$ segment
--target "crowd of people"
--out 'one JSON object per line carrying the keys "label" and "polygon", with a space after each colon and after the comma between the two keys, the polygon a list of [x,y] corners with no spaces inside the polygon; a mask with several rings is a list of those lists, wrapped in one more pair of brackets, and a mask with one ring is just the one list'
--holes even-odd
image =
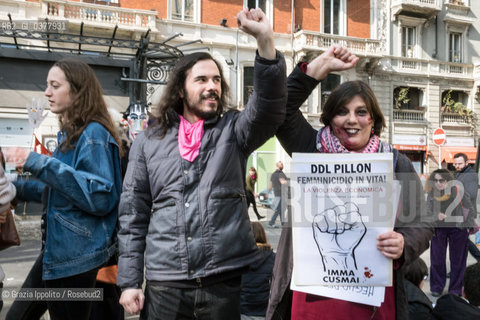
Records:
{"label": "crowd of people", "polygon": [[[380,138],[386,122],[374,93],[367,83],[359,80],[344,82],[331,92],[323,108],[321,130],[314,129],[303,116],[299,108],[320,82],[331,72],[340,72],[355,67],[359,59],[346,48],[335,45],[311,61],[299,63],[287,78],[285,60],[281,52],[275,49],[271,24],[260,9],[242,9],[237,16],[239,29],[255,38],[258,49],[255,56],[253,92],[243,111],[229,109],[229,90],[220,63],[207,53],[197,52],[180,58],[170,76],[155,118],[146,130],[138,135],[129,150],[107,108],[100,85],[92,69],[80,60],[66,59],[56,62],[48,72],[45,94],[50,104],[50,111],[57,115],[60,129],[57,146],[50,157],[31,151],[22,168],[31,173],[33,179],[7,178],[0,167],[0,213],[8,210],[13,199],[41,202],[44,206],[42,251],[26,278],[22,288],[104,288],[106,307],[89,301],[14,301],[6,319],[39,319],[47,309],[52,319],[123,319],[123,310],[130,314],[139,314],[141,319],[419,319],[478,319],[480,311],[480,263],[467,267],[468,236],[478,230],[475,222],[478,179],[464,154],[455,155],[456,176],[444,168],[432,172],[426,184],[427,196],[410,160]],[[375,306],[291,290],[293,263],[292,226],[287,224],[290,214],[285,203],[288,182],[282,161],[277,162],[268,187],[274,191],[273,214],[268,226],[275,227],[279,216],[282,227],[277,253],[273,252],[261,223],[250,221],[247,210],[251,203],[258,220],[265,218],[259,214],[255,204],[257,173],[254,167],[246,171],[248,156],[275,134],[287,153],[392,153],[394,179],[402,186],[393,230],[379,234],[374,249],[392,262],[393,285],[385,287],[383,304]],[[434,308],[421,289],[429,274],[432,296],[440,297]],[[450,282],[447,294],[443,295],[447,277],[446,258],[447,245],[450,249]],[[430,247],[431,272],[419,256]]]}

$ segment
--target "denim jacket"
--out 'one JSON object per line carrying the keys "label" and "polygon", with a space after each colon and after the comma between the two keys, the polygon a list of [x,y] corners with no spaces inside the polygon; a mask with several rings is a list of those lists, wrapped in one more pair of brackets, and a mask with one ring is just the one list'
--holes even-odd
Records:
{"label": "denim jacket", "polygon": [[91,122],[83,131],[73,149],[62,152],[57,149],[51,157],[31,152],[24,165],[24,170],[31,173],[37,180],[19,180],[15,182],[18,197],[25,200],[39,201],[44,187],[50,188],[46,207],[47,228],[43,262],[43,280],[50,280],[72,276],[91,270],[104,264],[114,252],[116,244],[116,224],[118,213],[118,204],[121,192],[121,173],[119,147],[108,131],[99,123]]}

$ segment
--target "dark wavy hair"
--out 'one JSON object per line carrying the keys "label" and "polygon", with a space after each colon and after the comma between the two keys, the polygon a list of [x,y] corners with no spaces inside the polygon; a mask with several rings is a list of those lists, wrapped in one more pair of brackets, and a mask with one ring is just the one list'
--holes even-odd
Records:
{"label": "dark wavy hair", "polygon": [[155,122],[161,125],[161,136],[164,136],[168,128],[172,127],[173,123],[168,114],[174,110],[177,114],[183,114],[183,109],[184,107],[183,100],[180,96],[180,92],[185,90],[185,81],[190,70],[198,62],[204,60],[212,60],[216,65],[219,71],[221,79],[221,88],[222,92],[219,101],[217,110],[217,114],[221,116],[228,106],[230,91],[228,84],[226,83],[221,65],[208,53],[202,52],[196,52],[183,57],[179,59],[169,77],[168,82],[158,106],[158,114]]}
{"label": "dark wavy hair", "polygon": [[384,117],[374,93],[368,84],[362,81],[356,80],[358,81],[348,81],[343,83],[331,92],[323,108],[323,111],[321,116],[321,120],[325,126],[329,126],[334,117],[339,113],[340,109],[349,103],[357,95],[361,97],[365,103],[365,104],[370,115],[374,121],[373,127],[375,135],[380,136],[381,132],[386,126],[385,118]]}
{"label": "dark wavy hair", "polygon": [[425,187],[425,191],[428,192],[434,190],[435,182],[434,180],[437,173],[439,175],[448,182],[454,180],[454,176],[453,175],[449,170],[445,169],[437,169],[431,173],[426,183]]}
{"label": "dark wavy hair", "polygon": [[57,61],[53,66],[61,69],[70,85],[70,92],[72,103],[59,118],[60,129],[66,133],[66,138],[58,147],[60,151],[65,152],[66,150],[73,149],[76,142],[85,128],[89,123],[94,121],[99,123],[106,128],[116,141],[121,151],[121,141],[119,135],[108,111],[104,100],[101,86],[91,67],[83,61],[68,58]]}

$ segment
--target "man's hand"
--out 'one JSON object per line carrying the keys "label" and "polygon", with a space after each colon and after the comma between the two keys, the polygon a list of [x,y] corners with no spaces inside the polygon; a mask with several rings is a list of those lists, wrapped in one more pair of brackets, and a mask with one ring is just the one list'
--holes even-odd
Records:
{"label": "man's hand", "polygon": [[377,249],[386,257],[392,259],[399,259],[403,253],[404,245],[404,240],[403,235],[394,231],[390,231],[385,233],[380,234],[377,238]]}
{"label": "man's hand", "polygon": [[358,57],[353,54],[347,49],[339,45],[332,45],[329,49],[317,57],[308,64],[306,74],[311,77],[319,81],[325,78],[330,72],[337,71],[341,71],[349,69],[355,66],[359,59]]}
{"label": "man's hand", "polygon": [[119,303],[120,303],[129,314],[139,314],[142,309],[143,309],[145,297],[144,296],[142,289],[126,289],[126,290],[122,292]]}
{"label": "man's hand", "polygon": [[248,34],[252,35],[257,40],[258,52],[259,56],[271,60],[275,59],[276,55],[273,37],[273,30],[269,21],[261,9],[251,9],[245,8],[237,14],[237,22],[239,29]]}

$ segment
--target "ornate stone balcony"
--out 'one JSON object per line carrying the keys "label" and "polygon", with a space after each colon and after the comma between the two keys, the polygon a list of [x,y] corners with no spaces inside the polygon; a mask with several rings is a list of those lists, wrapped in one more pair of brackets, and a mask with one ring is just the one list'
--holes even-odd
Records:
{"label": "ornate stone balcony", "polygon": [[120,28],[129,29],[133,31],[145,31],[149,29],[156,31],[156,17],[157,13],[153,11],[128,9],[117,7],[78,2],[55,0],[41,0],[42,18],[46,18],[58,20],[64,19],[68,20],[70,24],[79,24],[83,22],[87,25],[102,27],[102,26],[110,28],[116,24]]}
{"label": "ornate stone balcony", "polygon": [[383,69],[405,74],[411,74],[429,76],[434,76],[464,79],[472,79],[474,67],[472,64],[454,63],[435,60],[427,60],[393,56],[384,57],[381,62]]}
{"label": "ornate stone balcony", "polygon": [[424,123],[425,121],[425,112],[424,110],[420,110],[398,109],[394,109],[393,112],[393,120],[396,121],[403,122],[407,122]]}
{"label": "ornate stone balcony", "polygon": [[373,57],[381,57],[385,52],[385,48],[382,48],[381,41],[377,40],[360,38],[341,36],[309,31],[302,30],[294,34],[294,50],[298,52],[304,51],[308,52],[315,51],[324,51],[329,48],[333,44],[339,44],[347,48],[357,55]]}
{"label": "ornate stone balcony", "polygon": [[455,113],[442,113],[441,116],[441,121],[443,125],[465,126],[471,126],[473,121],[472,117],[460,115]]}
{"label": "ornate stone balcony", "polygon": [[436,15],[437,13],[441,11],[442,7],[442,2],[445,0],[392,0],[392,16],[396,16],[402,13],[411,13],[422,16],[426,18],[429,18]]}
{"label": "ornate stone balcony", "polygon": [[446,13],[444,19],[444,21],[448,23],[468,25],[471,25],[477,20],[473,17],[468,17],[470,10],[470,6],[467,5],[467,1],[455,0],[451,0],[445,4]]}

